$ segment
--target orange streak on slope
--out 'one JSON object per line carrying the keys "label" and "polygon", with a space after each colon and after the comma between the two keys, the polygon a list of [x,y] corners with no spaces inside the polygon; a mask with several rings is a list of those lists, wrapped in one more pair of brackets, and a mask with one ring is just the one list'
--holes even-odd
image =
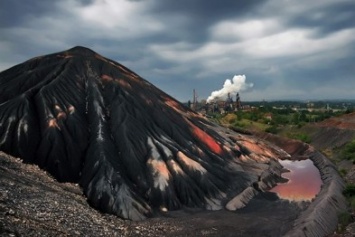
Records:
{"label": "orange streak on slope", "polygon": [[102,76],[101,74],[101,79],[105,81],[112,81],[113,79],[111,76],[104,74]]}
{"label": "orange streak on slope", "polygon": [[56,128],[60,129],[57,123],[56,119],[53,118],[49,120],[48,123],[48,127],[52,128]]}
{"label": "orange streak on slope", "polygon": [[132,88],[130,84],[130,83],[125,80],[121,79],[116,79],[118,84],[123,87],[126,88],[131,89]]}
{"label": "orange streak on slope", "polygon": [[169,170],[164,162],[159,160],[149,159],[148,162],[149,165],[151,165],[155,172],[164,177],[164,179],[168,180],[170,176]]}
{"label": "orange streak on slope", "polygon": [[189,123],[192,129],[193,134],[202,142],[212,151],[217,154],[221,155],[222,153],[222,149],[221,147],[212,137],[202,130],[195,125],[190,122]]}
{"label": "orange streak on slope", "polygon": [[[197,138],[202,142],[213,152],[220,155],[222,154],[222,149],[220,145],[209,135],[205,132],[189,121],[190,120],[185,119],[186,122],[190,125],[191,129],[191,130],[195,136]],[[172,108],[176,111],[180,113],[183,111],[180,104],[177,102],[169,98],[165,98],[165,104]]]}
{"label": "orange streak on slope", "polygon": [[57,57],[66,58],[64,59],[69,58],[73,57],[73,56],[66,53],[63,55],[57,55]]}
{"label": "orange streak on slope", "polygon": [[174,109],[176,111],[180,113],[181,113],[182,109],[179,103],[169,98],[165,98],[165,104],[169,106],[169,107]]}
{"label": "orange streak on slope", "polygon": [[194,170],[200,171],[201,173],[205,173],[206,171],[206,169],[199,163],[190,158],[183,153],[184,152],[178,151],[177,156],[185,165]]}

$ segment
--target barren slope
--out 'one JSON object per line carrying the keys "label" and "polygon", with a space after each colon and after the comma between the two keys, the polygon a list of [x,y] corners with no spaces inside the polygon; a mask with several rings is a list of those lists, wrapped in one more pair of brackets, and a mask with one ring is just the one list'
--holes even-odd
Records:
{"label": "barren slope", "polygon": [[[57,180],[75,182],[80,184],[91,205],[102,211],[115,214],[121,217],[136,220],[143,219],[161,211],[176,210],[185,207],[196,207],[212,210],[222,209],[227,201],[261,179],[262,173],[268,180],[268,187],[277,180],[281,166],[276,163],[277,157],[285,154],[267,146],[252,145],[256,142],[251,137],[243,142],[236,134],[228,136],[217,132],[218,128],[151,84],[120,64],[103,57],[85,47],[76,47],[69,50],[32,59],[0,73],[0,150],[21,158],[26,162],[35,163],[54,176]],[[272,168],[277,172],[267,172]]]}

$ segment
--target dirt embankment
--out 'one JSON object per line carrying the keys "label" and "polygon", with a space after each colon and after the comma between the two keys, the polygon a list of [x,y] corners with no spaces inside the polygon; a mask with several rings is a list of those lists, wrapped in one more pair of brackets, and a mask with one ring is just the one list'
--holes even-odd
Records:
{"label": "dirt embankment", "polygon": [[318,126],[325,127],[332,127],[342,129],[351,130],[355,130],[355,112],[347,114],[337,117],[330,118],[319,123],[318,122]]}
{"label": "dirt embankment", "polygon": [[[354,184],[355,182],[355,166],[352,161],[342,159],[341,151],[344,146],[355,138],[355,113],[350,113],[338,117],[334,117],[315,124],[309,124],[302,128],[302,131],[309,135],[311,139],[311,145],[317,150],[322,152],[323,154],[318,153],[317,156],[322,156],[324,153],[329,159],[333,161],[335,165],[328,165],[334,170],[339,170],[343,171],[343,178],[347,183]],[[264,138],[274,140],[272,141],[284,148],[287,151],[291,153],[295,150],[295,153],[304,152],[308,145],[303,144],[299,146],[295,145],[297,142],[292,144],[288,143],[286,139],[275,139],[275,136],[266,135]],[[355,223],[351,223],[346,227],[346,231],[341,236],[354,236]],[[353,217],[354,213],[352,213]]]}
{"label": "dirt embankment", "polygon": [[323,153],[334,162],[339,170],[345,171],[344,175],[344,179],[349,183],[355,183],[355,166],[352,161],[348,160],[344,160],[342,157],[342,150],[345,146],[348,143],[355,139],[355,113],[349,113],[351,114],[346,114],[339,117],[334,117],[313,125],[308,125],[303,128],[309,135],[311,139],[311,145]]}
{"label": "dirt embankment", "polygon": [[351,130],[343,129],[335,127],[317,126],[312,127],[308,128],[310,132],[311,138],[311,144],[317,149],[321,151],[322,151],[340,148],[350,141],[355,138],[355,130]]}
{"label": "dirt embankment", "polygon": [[346,202],[342,192],[344,188],[344,181],[338,173],[337,168],[329,159],[309,145],[296,140],[292,140],[266,133],[258,133],[256,135],[280,147],[291,154],[291,159],[303,159],[307,158],[312,160],[315,166],[319,169],[323,183],[320,193],[316,197],[305,211],[304,210],[294,223],[294,226],[291,231],[287,233],[287,236],[325,236],[330,234],[337,228],[338,220],[338,214],[346,210]]}
{"label": "dirt embankment", "polygon": [[351,114],[346,114],[339,117],[330,118],[319,123],[308,125],[304,128],[311,137],[311,143],[316,149],[321,151],[337,149],[342,147],[353,139],[355,139],[355,113],[349,113]]}

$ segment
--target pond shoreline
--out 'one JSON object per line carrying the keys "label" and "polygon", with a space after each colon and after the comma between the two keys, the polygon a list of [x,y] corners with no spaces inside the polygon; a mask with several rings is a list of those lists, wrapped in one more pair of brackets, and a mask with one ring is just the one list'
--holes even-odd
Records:
{"label": "pond shoreline", "polygon": [[283,138],[272,134],[260,133],[254,135],[278,146],[283,149],[291,155],[291,159],[295,160],[299,157],[308,157],[319,170],[323,184],[319,193],[309,205],[294,222],[293,227],[285,236],[325,236],[334,233],[338,224],[338,214],[342,212],[346,211],[346,202],[345,198],[342,194],[345,184],[338,172],[336,167],[329,159],[309,145],[296,140]]}
{"label": "pond shoreline", "polygon": [[314,164],[312,160],[308,159],[302,160],[280,160],[281,165],[288,171],[282,173],[281,176],[287,180],[287,182],[278,182],[276,186],[272,188],[269,192],[273,192],[277,194],[279,198],[286,200],[294,201],[298,202],[303,201],[312,201],[320,191],[322,182],[319,170]]}

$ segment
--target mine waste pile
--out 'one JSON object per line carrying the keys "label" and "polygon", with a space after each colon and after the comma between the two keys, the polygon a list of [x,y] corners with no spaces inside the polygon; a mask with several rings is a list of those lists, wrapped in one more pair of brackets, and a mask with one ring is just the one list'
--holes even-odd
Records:
{"label": "mine waste pile", "polygon": [[[235,217],[234,229],[227,230],[236,237],[239,229],[246,230],[240,235],[266,236],[265,227],[254,228],[253,221],[238,222],[239,218],[251,211],[257,223],[257,216],[278,218],[273,227],[277,235],[300,236],[323,236],[333,232],[337,224],[337,215],[344,208],[344,201],[341,195],[343,184],[334,167],[323,155],[302,144],[298,145],[313,162],[320,171],[323,184],[320,192],[311,202],[293,203],[280,199],[268,191],[278,183],[287,181],[281,176],[285,170],[277,160],[298,158],[282,147],[286,144],[281,142],[276,146],[264,139],[232,131],[214,124],[185,106],[124,66],[83,47],[75,47],[65,51],[34,58],[6,70],[0,73],[0,151],[19,158],[25,163],[37,165],[58,181],[79,184],[90,206],[101,212],[115,215],[122,219],[145,222],[155,218],[167,219],[172,218],[188,220],[194,213],[212,221],[229,221]],[[258,213],[259,209],[267,206],[273,209]],[[4,172],[0,173],[0,179],[5,179]],[[175,217],[173,213],[183,212]],[[218,220],[213,219],[214,212]]]}

